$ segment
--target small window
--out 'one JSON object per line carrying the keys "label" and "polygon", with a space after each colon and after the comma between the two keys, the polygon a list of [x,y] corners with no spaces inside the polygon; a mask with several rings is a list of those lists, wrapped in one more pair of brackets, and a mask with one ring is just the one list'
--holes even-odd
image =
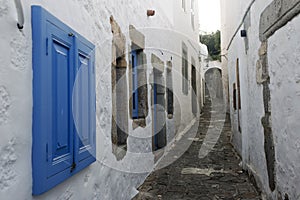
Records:
{"label": "small window", "polygon": [[191,0],[191,24],[194,31],[195,29],[195,0]]}
{"label": "small window", "polygon": [[195,63],[194,59],[192,58],[191,75],[191,84],[192,92],[191,90],[192,99],[191,97],[192,112],[194,115],[195,116],[196,116],[198,111],[197,104],[197,74],[196,70]]}
{"label": "small window", "polygon": [[188,57],[187,48],[185,44],[183,42],[182,53],[182,90],[183,94],[188,95]]}
{"label": "small window", "polygon": [[186,11],[186,0],[182,0],[182,8],[185,13]]}
{"label": "small window", "polygon": [[167,63],[167,78],[166,76],[167,81],[166,86],[167,84],[167,109],[168,117],[169,119],[173,118],[174,108],[174,97],[173,90],[172,73],[172,63],[173,62],[169,61]]}
{"label": "small window", "polygon": [[237,92],[236,88],[236,84],[234,82],[233,87],[233,99],[232,103],[233,101],[233,106],[234,110],[237,110],[237,103],[236,98],[237,100],[237,96],[236,92]]}
{"label": "small window", "polygon": [[237,101],[238,105],[238,108],[240,111],[241,107],[241,95],[240,84],[240,80],[239,65],[239,59],[237,59],[236,64],[236,75],[237,87],[237,91],[238,95],[237,93],[238,103]]}
{"label": "small window", "polygon": [[96,105],[95,86],[95,75],[94,62],[95,58],[94,45],[39,6],[32,6],[32,23],[33,53],[33,139],[32,153],[33,195],[38,195],[44,193],[86,167],[95,161],[96,147],[96,115],[95,109]]}

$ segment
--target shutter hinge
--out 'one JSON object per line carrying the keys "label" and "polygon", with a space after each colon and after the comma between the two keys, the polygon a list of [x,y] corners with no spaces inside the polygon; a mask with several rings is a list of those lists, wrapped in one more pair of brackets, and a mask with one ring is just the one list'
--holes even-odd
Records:
{"label": "shutter hinge", "polygon": [[72,173],[76,167],[76,163],[74,161],[71,166],[70,172]]}

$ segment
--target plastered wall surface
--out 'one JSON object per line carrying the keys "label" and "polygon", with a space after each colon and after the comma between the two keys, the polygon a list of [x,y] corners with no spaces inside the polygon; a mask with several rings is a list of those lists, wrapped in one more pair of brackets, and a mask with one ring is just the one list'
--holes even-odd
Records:
{"label": "plastered wall surface", "polygon": [[300,53],[300,38],[295,36],[300,30],[299,24],[300,22],[300,17],[298,16],[277,32],[269,39],[269,50],[268,55],[271,80],[270,88],[272,97],[271,101],[272,113],[272,126],[274,134],[276,146],[275,145],[277,169],[276,172],[278,189],[283,195],[288,194],[290,199],[299,199],[300,197],[299,187],[300,183],[300,144],[299,129],[300,103],[299,105],[300,95],[300,71],[299,69],[300,61],[299,57]]}
{"label": "plastered wall surface", "polygon": [[[0,23],[1,27],[0,36],[0,132],[0,199],[130,199],[137,193],[136,189],[144,180],[154,165],[154,155],[149,153],[138,156],[133,153],[152,152],[152,117],[150,111],[146,119],[146,128],[139,127],[133,130],[132,121],[129,121],[128,153],[121,161],[117,161],[112,152],[111,135],[111,115],[112,111],[111,96],[111,86],[112,38],[110,19],[112,15],[119,25],[126,38],[126,48],[128,52],[131,42],[128,31],[131,24],[145,36],[147,64],[147,71],[148,83],[153,72],[151,62],[151,54],[154,53],[160,57],[163,62],[170,61],[172,56],[173,68],[173,87],[178,96],[174,96],[175,108],[174,118],[167,120],[168,141],[172,139],[176,131],[183,130],[190,122],[193,117],[190,104],[191,93],[189,90],[189,96],[181,98],[181,47],[181,42],[174,42],[178,37],[168,37],[167,32],[157,31],[163,29],[173,29],[172,14],[165,10],[163,6],[151,1],[141,2],[137,0],[115,1],[68,0],[62,1],[57,0],[47,1],[28,0],[22,1],[25,15],[25,23],[23,31],[19,31],[16,26],[17,16],[14,1],[0,0]],[[97,161],[90,166],[43,195],[36,197],[31,196],[32,179],[31,156],[32,134],[32,49],[31,26],[31,5],[41,5],[55,16],[96,45],[96,64],[97,144]],[[189,63],[192,56],[198,61],[197,44],[195,49],[188,43],[186,35],[191,40],[195,39],[195,33],[189,33],[179,37],[188,44],[189,52]],[[147,17],[146,9],[156,9],[155,17]],[[152,89],[148,85],[149,112],[151,108],[151,95]],[[148,138],[144,140],[138,140],[136,136]],[[196,68],[200,72],[199,61]],[[178,9],[182,6],[178,0]],[[186,15],[186,19],[190,19],[190,15]]]}
{"label": "plastered wall surface", "polygon": [[[262,43],[259,38],[260,29],[259,24],[261,14],[272,1],[255,1],[250,10],[250,25],[247,29],[247,38],[249,47],[246,51],[246,46],[245,39],[240,36],[240,30],[245,29],[244,22],[238,30],[237,36],[233,37],[233,32],[238,26],[241,21],[246,9],[250,2],[241,4],[235,9],[229,9],[228,6],[235,5],[235,1],[225,1],[221,0],[222,9],[222,50],[227,58],[223,58],[223,68],[227,69],[229,78],[228,83],[229,87],[230,109],[231,113],[232,127],[234,134],[232,140],[242,157],[244,168],[249,170],[255,177],[259,186],[262,190],[265,196],[271,199],[284,198],[286,193],[290,199],[299,199],[299,193],[296,188],[299,184],[299,152],[298,148],[299,138],[298,133],[299,128],[297,122],[299,118],[299,98],[298,94],[299,86],[297,82],[299,61],[298,57],[299,53],[298,49],[299,43],[298,35],[299,23],[299,16],[295,17],[291,22],[284,26],[268,39],[267,46],[267,63],[269,67],[271,104],[271,124],[274,137],[275,159],[275,174],[276,188],[272,192],[269,186],[269,181],[265,150],[264,131],[261,120],[264,115],[263,86],[258,78],[261,72],[257,69],[257,64],[260,59],[261,47]],[[233,108],[233,83],[236,83],[236,59],[239,59],[241,87],[241,103],[242,108],[241,113],[242,133],[237,132],[237,115]],[[232,38],[232,42],[227,52],[227,48]]]}
{"label": "plastered wall surface", "polygon": [[[229,85],[230,103],[231,117],[234,133],[233,138],[233,142],[241,155],[243,160],[243,166],[253,171],[259,179],[258,183],[264,191],[269,191],[268,184],[268,180],[266,166],[266,161],[264,153],[264,141],[263,128],[261,124],[261,119],[263,115],[263,104],[262,87],[256,83],[256,68],[255,70],[256,63],[259,58],[258,54],[258,50],[260,46],[260,42],[257,36],[259,32],[259,24],[254,22],[259,21],[259,13],[263,11],[266,3],[262,3],[258,1],[258,2],[254,4],[250,11],[251,21],[251,25],[248,30],[247,35],[249,41],[249,49],[246,55],[244,41],[240,36],[238,32],[242,29],[238,30],[237,36],[233,38],[232,44],[228,50],[228,63]],[[233,92],[233,83],[236,83],[236,64],[237,58],[239,59],[241,98],[241,105],[242,109],[240,114],[240,118],[242,123],[241,129],[242,133],[237,132],[237,114],[233,107]],[[236,14],[235,17],[241,20],[242,13]],[[229,35],[228,38],[224,41],[229,41]],[[238,28],[238,23],[234,27]],[[248,5],[244,4],[242,5],[245,7]],[[227,18],[227,20],[232,18]]]}

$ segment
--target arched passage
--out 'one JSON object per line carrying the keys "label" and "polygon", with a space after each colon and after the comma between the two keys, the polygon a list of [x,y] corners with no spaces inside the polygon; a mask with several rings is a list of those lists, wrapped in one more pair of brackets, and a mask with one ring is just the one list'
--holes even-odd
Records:
{"label": "arched passage", "polygon": [[223,91],[222,74],[222,70],[218,67],[209,67],[205,72],[205,82],[207,87],[208,87],[211,98],[217,98],[222,99],[223,97]]}

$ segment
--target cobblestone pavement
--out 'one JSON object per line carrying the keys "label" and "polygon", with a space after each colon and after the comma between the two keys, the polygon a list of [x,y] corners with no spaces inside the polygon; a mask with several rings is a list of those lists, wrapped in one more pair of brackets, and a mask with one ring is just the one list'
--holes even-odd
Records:
{"label": "cobblestone pavement", "polygon": [[[225,122],[222,123],[223,129],[220,137],[210,153],[205,157],[201,159],[198,157],[199,151],[207,132],[211,125],[211,116],[214,111],[210,99],[206,96],[206,104],[203,113],[200,118],[197,134],[187,151],[183,155],[170,165],[166,167],[153,172],[139,189],[139,193],[133,200],[160,199],[174,200],[179,199],[188,199],[213,200],[224,199],[229,200],[234,199],[262,199],[254,186],[250,181],[246,173],[242,171],[240,164],[240,159],[237,155],[230,142],[231,129],[229,116],[227,114]],[[187,137],[182,137],[181,141],[191,139]]]}

